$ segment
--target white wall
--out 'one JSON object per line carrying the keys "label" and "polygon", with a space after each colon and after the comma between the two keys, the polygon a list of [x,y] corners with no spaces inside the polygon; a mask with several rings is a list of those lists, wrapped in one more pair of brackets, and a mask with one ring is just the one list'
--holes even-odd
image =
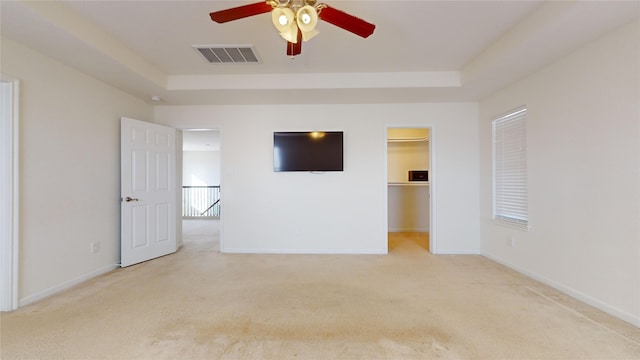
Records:
{"label": "white wall", "polygon": [[215,186],[220,184],[220,151],[183,151],[183,180],[182,184],[185,186]]}
{"label": "white wall", "polygon": [[388,232],[429,232],[429,186],[422,185],[401,185],[393,184],[388,186]]}
{"label": "white wall", "polygon": [[[488,256],[541,280],[614,315],[640,326],[640,126],[640,30],[637,22],[614,31],[484,100],[480,104],[481,224],[482,252]],[[527,123],[530,231],[523,232],[498,226],[492,222],[491,177],[491,120],[496,116],[521,105],[528,107]],[[515,247],[508,246],[508,237],[514,237]]]}
{"label": "white wall", "polygon": [[[221,132],[221,159],[222,211],[221,250],[228,252],[382,253],[387,251],[387,215],[386,126],[413,127],[432,126],[432,150],[439,166],[432,182],[436,221],[432,234],[437,240],[433,251],[444,253],[475,253],[479,252],[478,165],[478,138],[477,105],[468,103],[449,104],[244,106],[156,106],[155,122],[182,128],[219,128]],[[345,171],[320,174],[273,172],[273,132],[285,130],[344,130]]]}
{"label": "white wall", "polygon": [[[119,152],[120,116],[127,116],[149,121],[153,114],[151,106],[10,40],[2,38],[1,47],[2,73],[21,80],[20,93],[20,225],[19,297],[21,305],[34,301],[88,278],[112,269],[119,260],[120,187]],[[90,255],[90,242],[100,241],[101,251]]]}

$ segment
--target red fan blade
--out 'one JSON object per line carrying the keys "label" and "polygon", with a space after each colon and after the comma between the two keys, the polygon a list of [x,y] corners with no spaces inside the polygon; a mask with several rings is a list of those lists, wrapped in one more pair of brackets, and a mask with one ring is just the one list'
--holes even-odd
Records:
{"label": "red fan blade", "polygon": [[351,32],[364,38],[366,38],[374,32],[375,25],[336,9],[326,6],[320,11],[318,17],[323,20],[341,28]]}
{"label": "red fan blade", "polygon": [[302,33],[299,28],[298,30],[297,37],[297,43],[295,43],[287,42],[287,55],[291,57],[293,57],[300,54],[301,53],[302,45]]}
{"label": "red fan blade", "polygon": [[210,13],[210,16],[212,20],[218,23],[223,23],[244,18],[269,12],[274,8],[266,2],[262,2],[250,4]]}

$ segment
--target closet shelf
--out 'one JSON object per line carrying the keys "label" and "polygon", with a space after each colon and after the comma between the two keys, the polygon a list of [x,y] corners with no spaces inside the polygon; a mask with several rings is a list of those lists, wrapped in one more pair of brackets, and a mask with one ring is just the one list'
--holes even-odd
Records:
{"label": "closet shelf", "polygon": [[392,142],[390,143],[397,142],[416,142],[427,141],[429,140],[429,136],[425,136],[424,137],[420,137],[400,138],[391,138],[387,139],[387,142]]}

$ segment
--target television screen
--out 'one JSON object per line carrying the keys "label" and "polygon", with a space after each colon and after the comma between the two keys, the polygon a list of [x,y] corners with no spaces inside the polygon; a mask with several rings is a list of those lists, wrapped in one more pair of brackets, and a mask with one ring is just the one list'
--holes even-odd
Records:
{"label": "television screen", "polygon": [[289,171],[343,171],[343,132],[339,131],[322,132],[320,131],[311,131],[307,132],[274,132],[274,171],[278,172]]}

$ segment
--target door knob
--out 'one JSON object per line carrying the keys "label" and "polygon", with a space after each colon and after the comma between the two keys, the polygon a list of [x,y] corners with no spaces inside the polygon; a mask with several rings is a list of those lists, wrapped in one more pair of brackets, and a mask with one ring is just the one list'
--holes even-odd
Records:
{"label": "door knob", "polygon": [[126,201],[124,202],[139,201],[139,199],[137,198],[132,198],[128,196],[124,199]]}

